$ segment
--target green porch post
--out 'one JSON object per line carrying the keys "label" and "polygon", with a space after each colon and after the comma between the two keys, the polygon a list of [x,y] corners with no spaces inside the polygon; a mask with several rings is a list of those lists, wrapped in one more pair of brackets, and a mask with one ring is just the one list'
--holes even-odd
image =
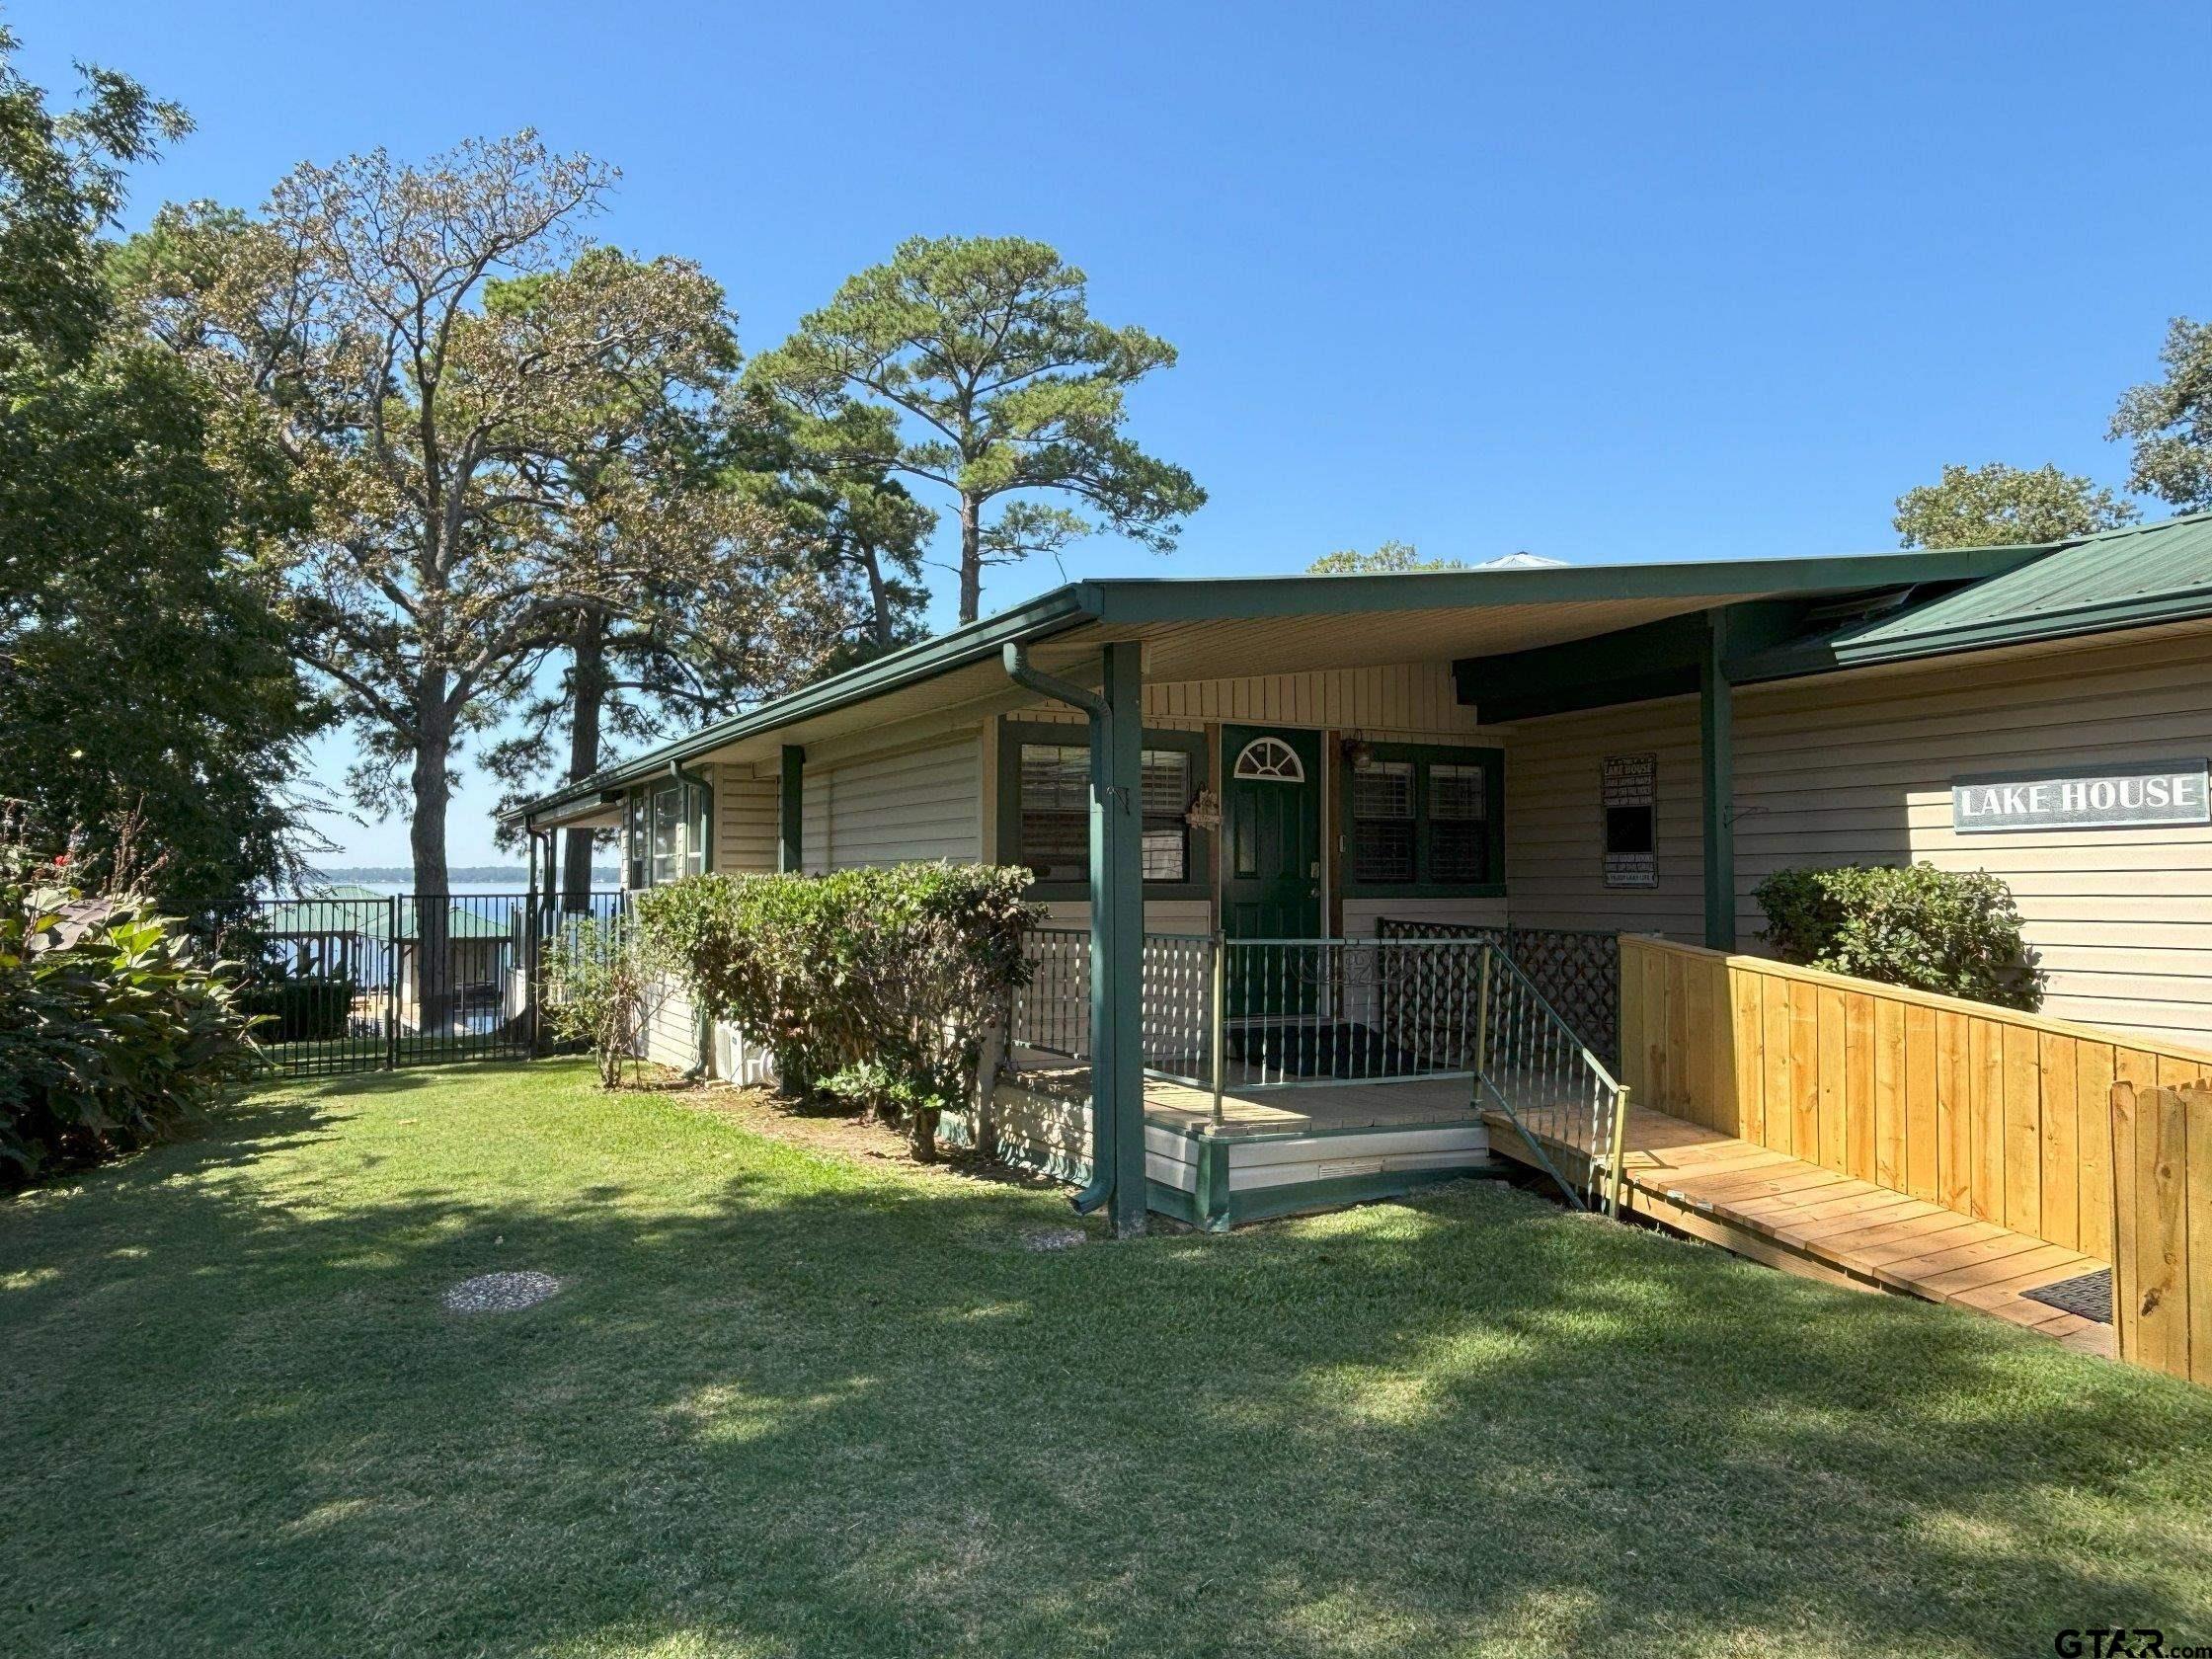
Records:
{"label": "green porch post", "polygon": [[1143,898],[1142,893],[1142,685],[1141,645],[1131,642],[1104,646],[1103,713],[1096,721],[1091,756],[1090,884],[1092,969],[1090,1018],[1095,1159],[1110,1159],[1114,1182],[1108,1210],[1113,1230],[1120,1237],[1146,1231],[1147,1204],[1144,1126],[1142,1029]]}
{"label": "green porch post", "polygon": [[1728,613],[1724,610],[1708,611],[1706,637],[1699,661],[1704,925],[1704,943],[1708,948],[1729,951],[1736,949],[1735,863],[1732,813],[1732,695],[1724,665],[1728,642]]}
{"label": "green porch post", "polygon": [[778,871],[785,873],[799,872],[803,864],[802,834],[805,750],[802,746],[784,745],[781,749],[779,807],[779,844]]}

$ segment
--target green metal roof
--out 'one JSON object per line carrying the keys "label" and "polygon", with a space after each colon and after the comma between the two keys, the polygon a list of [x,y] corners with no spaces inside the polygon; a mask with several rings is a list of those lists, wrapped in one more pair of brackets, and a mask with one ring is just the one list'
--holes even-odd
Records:
{"label": "green metal roof", "polygon": [[1974,581],[2002,574],[2044,551],[2035,547],[1900,551],[1843,556],[1365,575],[1104,580],[1069,584],[1014,608],[902,650],[676,740],[504,813],[505,820],[528,822],[614,798],[622,789],[742,740],[762,736],[998,656],[1007,643],[1033,643],[1078,629],[1127,630],[1120,638],[1161,626],[1396,613],[1402,615],[1639,600],[1682,608],[1767,596],[1851,594],[1934,583]]}
{"label": "green metal roof", "polygon": [[1851,622],[1816,637],[1789,641],[1747,661],[1740,669],[1745,678],[1776,677],[2212,616],[2212,514],[2201,514],[2103,533],[2040,550],[2017,567],[1874,618]]}
{"label": "green metal roof", "polygon": [[[365,887],[345,883],[331,888],[326,896],[294,899],[272,907],[262,926],[272,937],[332,936],[351,934],[383,937],[391,921],[390,898]],[[490,939],[507,937],[507,922],[460,906],[451,906],[448,916],[449,939]],[[399,936],[404,940],[418,938],[419,920],[415,900],[402,897],[399,906]]]}

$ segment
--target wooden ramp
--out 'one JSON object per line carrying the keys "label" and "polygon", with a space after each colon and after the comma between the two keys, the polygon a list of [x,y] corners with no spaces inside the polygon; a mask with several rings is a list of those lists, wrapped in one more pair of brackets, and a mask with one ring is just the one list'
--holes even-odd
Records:
{"label": "wooden ramp", "polygon": [[[2026,1298],[2021,1293],[2107,1268],[2105,1261],[1830,1170],[1655,1111],[1631,1106],[1626,1129],[1624,1207],[1669,1228],[1789,1272],[1862,1289],[1881,1289],[1971,1308],[2053,1337],[2072,1349],[2110,1357],[2113,1328]],[[1485,1114],[1494,1152],[1542,1167],[1510,1118],[1496,1110]],[[1582,1157],[1570,1145],[1544,1134],[1540,1114],[1522,1117],[1564,1177],[1582,1174]]]}

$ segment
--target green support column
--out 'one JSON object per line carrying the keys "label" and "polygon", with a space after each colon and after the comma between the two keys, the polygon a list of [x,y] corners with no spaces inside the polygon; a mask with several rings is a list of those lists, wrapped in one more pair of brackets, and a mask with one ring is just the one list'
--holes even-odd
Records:
{"label": "green support column", "polygon": [[1704,916],[1704,942],[1709,949],[1732,951],[1736,948],[1736,896],[1733,827],[1732,695],[1724,665],[1728,641],[1728,612],[1716,610],[1707,613],[1707,635],[1700,663],[1700,732]]}
{"label": "green support column", "polygon": [[1115,1179],[1108,1212],[1118,1237],[1146,1231],[1147,1204],[1143,1108],[1142,1002],[1143,909],[1142,875],[1142,680],[1140,644],[1118,643],[1104,646],[1103,716],[1097,720],[1091,753],[1090,897],[1092,931],[1092,1089],[1097,1158],[1110,1160]]}
{"label": "green support column", "polygon": [[781,750],[779,808],[779,847],[778,870],[787,874],[801,871],[803,863],[803,845],[802,838],[805,749],[799,746],[785,745]]}

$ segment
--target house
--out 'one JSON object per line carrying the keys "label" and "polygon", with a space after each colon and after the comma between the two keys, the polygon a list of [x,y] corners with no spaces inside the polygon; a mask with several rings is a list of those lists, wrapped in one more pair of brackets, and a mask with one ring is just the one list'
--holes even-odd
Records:
{"label": "house", "polygon": [[[1080,582],[724,721],[518,809],[533,835],[583,824],[620,830],[632,889],[696,871],[828,870],[915,858],[1025,864],[1048,915],[1014,1018],[1015,1075],[997,1131],[1011,1152],[1075,1176],[1137,1225],[1145,1204],[1207,1221],[1405,1186],[1481,1161],[1484,1141],[1469,1102],[1470,1044],[1604,1045],[1531,983],[1524,1029],[1497,1027],[1495,988],[1471,988],[1468,944],[1512,937],[1515,963],[1550,965],[1552,993],[1603,968],[1577,941],[1628,932],[1756,951],[1761,879],[1795,864],[1919,861],[2002,874],[2015,895],[2057,1017],[2172,1042],[2212,1040],[2212,514],[2045,545],[1832,557],[1391,575]],[[755,1063],[739,1032],[703,1032],[673,991],[655,1012],[655,1057],[738,1075]]]}

